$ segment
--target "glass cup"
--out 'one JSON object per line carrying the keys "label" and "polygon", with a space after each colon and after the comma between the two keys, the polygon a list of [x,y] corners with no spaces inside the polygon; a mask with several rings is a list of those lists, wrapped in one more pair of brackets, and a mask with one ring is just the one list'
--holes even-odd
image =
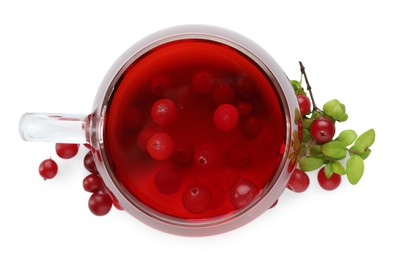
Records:
{"label": "glass cup", "polygon": [[275,203],[285,188],[297,161],[300,145],[300,113],[291,84],[283,71],[270,55],[254,42],[237,33],[218,27],[198,25],[185,25],[166,29],[152,34],[133,45],[111,67],[98,90],[91,113],[87,115],[27,113],[22,116],[19,128],[22,139],[29,141],[40,141],[62,143],[88,143],[93,154],[95,163],[106,187],[124,210],[151,227],[173,234],[188,236],[200,236],[217,234],[235,229],[255,219]]}

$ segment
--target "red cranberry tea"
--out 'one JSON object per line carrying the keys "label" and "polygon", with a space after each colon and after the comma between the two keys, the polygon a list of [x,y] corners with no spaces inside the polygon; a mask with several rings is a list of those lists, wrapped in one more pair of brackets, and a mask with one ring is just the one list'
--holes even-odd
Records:
{"label": "red cranberry tea", "polygon": [[155,48],[130,65],[119,81],[109,104],[105,122],[104,142],[107,159],[122,190],[131,198],[141,204],[163,214],[185,219],[206,219],[230,214],[249,205],[264,189],[276,173],[282,157],[282,148],[285,138],[285,120],[279,100],[269,79],[258,65],[238,50],[223,44],[207,40],[178,40]]}

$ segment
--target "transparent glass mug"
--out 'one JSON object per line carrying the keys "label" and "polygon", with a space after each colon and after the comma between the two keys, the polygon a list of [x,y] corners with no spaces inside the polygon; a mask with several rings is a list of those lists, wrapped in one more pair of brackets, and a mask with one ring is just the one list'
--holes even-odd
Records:
{"label": "transparent glass mug", "polygon": [[[185,25],[166,29],[152,34],[133,45],[115,62],[106,75],[96,95],[92,112],[88,115],[29,113],[23,115],[20,122],[20,133],[23,140],[63,143],[89,143],[96,166],[106,186],[123,209],[144,223],[159,230],[178,235],[193,236],[213,235],[232,230],[250,222],[272,206],[282,193],[295,166],[300,145],[300,119],[297,101],[290,82],[278,64],[260,46],[241,35],[222,28],[199,25]],[[152,110],[155,100],[171,99],[176,106],[177,120],[168,124],[155,120]],[[161,139],[152,140],[156,133],[167,133],[171,138],[172,154],[158,159],[149,149],[161,148]],[[224,108],[218,120],[213,115],[221,107],[231,107],[230,115]],[[178,137],[187,141],[188,146],[176,144]],[[227,125],[228,119],[236,116],[236,121]],[[213,157],[214,163],[209,165]]]}

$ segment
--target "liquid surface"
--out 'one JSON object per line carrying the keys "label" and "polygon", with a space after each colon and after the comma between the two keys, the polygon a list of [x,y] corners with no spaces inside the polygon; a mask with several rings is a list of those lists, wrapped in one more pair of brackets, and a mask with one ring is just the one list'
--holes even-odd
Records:
{"label": "liquid surface", "polygon": [[[206,219],[230,214],[249,205],[254,198],[260,194],[276,172],[282,158],[282,151],[285,135],[285,120],[276,94],[268,78],[258,66],[242,53],[221,43],[204,40],[180,40],[157,47],[143,56],[129,67],[119,81],[109,104],[104,127],[105,131],[104,142],[107,157],[117,179],[129,194],[143,204],[163,214],[186,219]],[[159,107],[154,103],[169,99],[175,106],[175,112],[164,105]]]}

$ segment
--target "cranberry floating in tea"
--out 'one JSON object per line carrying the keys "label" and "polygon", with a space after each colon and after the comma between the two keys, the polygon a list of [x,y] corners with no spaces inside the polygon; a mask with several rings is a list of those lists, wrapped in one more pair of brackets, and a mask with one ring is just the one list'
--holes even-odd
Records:
{"label": "cranberry floating in tea", "polygon": [[92,173],[84,181],[84,189],[92,193],[88,206],[95,215],[104,215],[111,209],[110,200],[115,204],[143,222],[162,231],[185,236],[211,235],[233,230],[253,220],[274,205],[285,188],[296,165],[293,154],[299,154],[299,147],[295,147],[295,143],[301,142],[298,132],[300,114],[297,99],[291,84],[279,66],[261,47],[239,34],[220,28],[208,26],[181,26],[167,29],[153,34],[136,43],[117,60],[105,77],[97,93],[92,112],[88,115],[50,114],[25,114],[20,121],[21,136],[26,140],[66,143],[87,143],[90,150],[85,165]]}

